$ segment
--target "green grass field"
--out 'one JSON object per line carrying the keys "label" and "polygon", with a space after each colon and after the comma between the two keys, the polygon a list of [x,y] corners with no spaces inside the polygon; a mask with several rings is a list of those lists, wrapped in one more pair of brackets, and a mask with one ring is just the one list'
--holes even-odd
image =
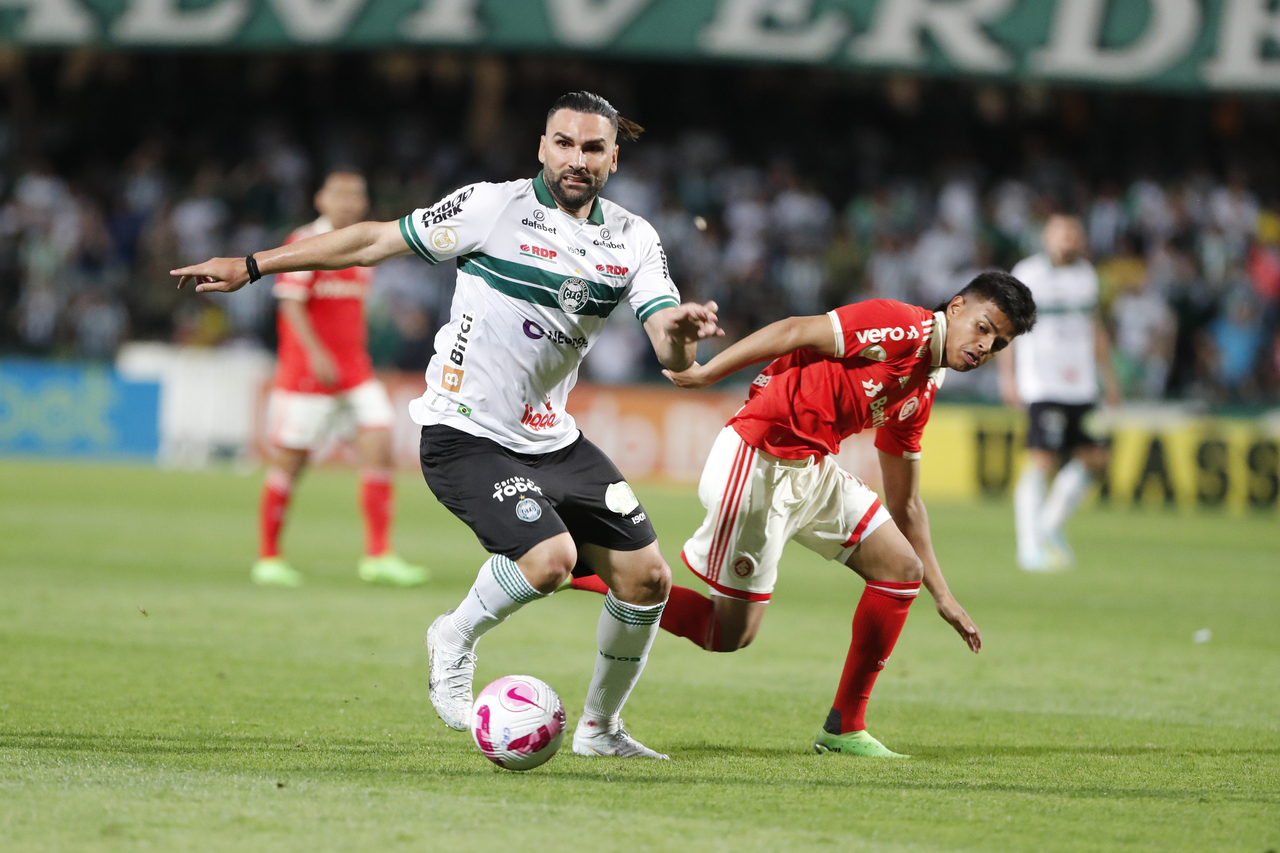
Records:
{"label": "green grass field", "polygon": [[[546,850],[1193,851],[1266,851],[1280,848],[1280,528],[1276,516],[1242,518],[1085,510],[1072,527],[1081,567],[1067,575],[1027,576],[1012,568],[1012,519],[1008,505],[933,506],[934,537],[955,593],[984,630],[985,649],[973,657],[922,596],[874,696],[868,721],[874,734],[914,759],[892,762],[813,755],[809,740],[829,709],[861,583],[797,548],[790,552],[759,640],[742,653],[714,656],[663,633],[626,715],[630,730],[671,757],[670,763],[581,759],[565,750],[545,767],[523,775],[494,769],[463,735],[446,730],[430,711],[422,634],[432,618],[463,595],[484,555],[472,536],[411,476],[399,483],[398,550],[434,567],[433,583],[411,591],[368,588],[354,577],[361,539],[351,472],[317,471],[301,487],[286,538],[287,553],[310,580],[301,590],[256,589],[246,580],[255,540],[258,476],[0,461],[0,846],[1,850]],[[592,665],[598,596],[565,592],[518,615],[482,642],[477,683],[518,671],[555,685],[576,720]],[[691,491],[639,487],[672,562],[702,513]],[[1193,633],[1206,627],[1213,639],[1193,644]]]}

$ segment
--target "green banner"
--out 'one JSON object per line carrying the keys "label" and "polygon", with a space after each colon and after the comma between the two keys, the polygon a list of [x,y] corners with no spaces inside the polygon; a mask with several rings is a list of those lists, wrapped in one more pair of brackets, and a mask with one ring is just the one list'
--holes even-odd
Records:
{"label": "green banner", "polygon": [[0,0],[0,42],[33,46],[212,47],[242,50],[323,45],[345,48],[451,47],[530,52],[574,52],[594,55],[681,61],[778,62],[828,66],[852,71],[893,69],[931,74],[1073,82],[1175,90],[1280,90],[1280,5],[1273,0]]}

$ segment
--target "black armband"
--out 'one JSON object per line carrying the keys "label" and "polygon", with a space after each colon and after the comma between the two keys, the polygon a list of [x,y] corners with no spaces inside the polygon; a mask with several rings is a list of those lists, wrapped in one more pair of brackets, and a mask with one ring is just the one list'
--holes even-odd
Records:
{"label": "black armband", "polygon": [[263,277],[259,269],[256,261],[252,254],[246,256],[246,265],[250,283],[256,282]]}

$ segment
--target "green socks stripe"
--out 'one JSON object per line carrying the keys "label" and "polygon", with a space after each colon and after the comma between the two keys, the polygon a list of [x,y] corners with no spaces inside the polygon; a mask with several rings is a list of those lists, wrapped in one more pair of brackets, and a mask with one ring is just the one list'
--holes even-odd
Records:
{"label": "green socks stripe", "polygon": [[665,603],[650,607],[639,607],[619,601],[610,591],[605,598],[605,609],[611,617],[624,624],[636,626],[648,626],[659,622]]}
{"label": "green socks stripe", "polygon": [[492,555],[488,561],[494,578],[505,593],[514,601],[521,604],[525,604],[546,597],[530,585],[514,561],[501,555]]}

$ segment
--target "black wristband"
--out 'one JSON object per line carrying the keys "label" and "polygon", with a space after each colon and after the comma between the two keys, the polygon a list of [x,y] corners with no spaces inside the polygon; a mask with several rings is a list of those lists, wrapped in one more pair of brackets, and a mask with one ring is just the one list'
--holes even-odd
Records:
{"label": "black wristband", "polygon": [[252,254],[246,256],[246,265],[250,283],[256,282],[262,278],[262,274],[260,272],[256,261]]}

